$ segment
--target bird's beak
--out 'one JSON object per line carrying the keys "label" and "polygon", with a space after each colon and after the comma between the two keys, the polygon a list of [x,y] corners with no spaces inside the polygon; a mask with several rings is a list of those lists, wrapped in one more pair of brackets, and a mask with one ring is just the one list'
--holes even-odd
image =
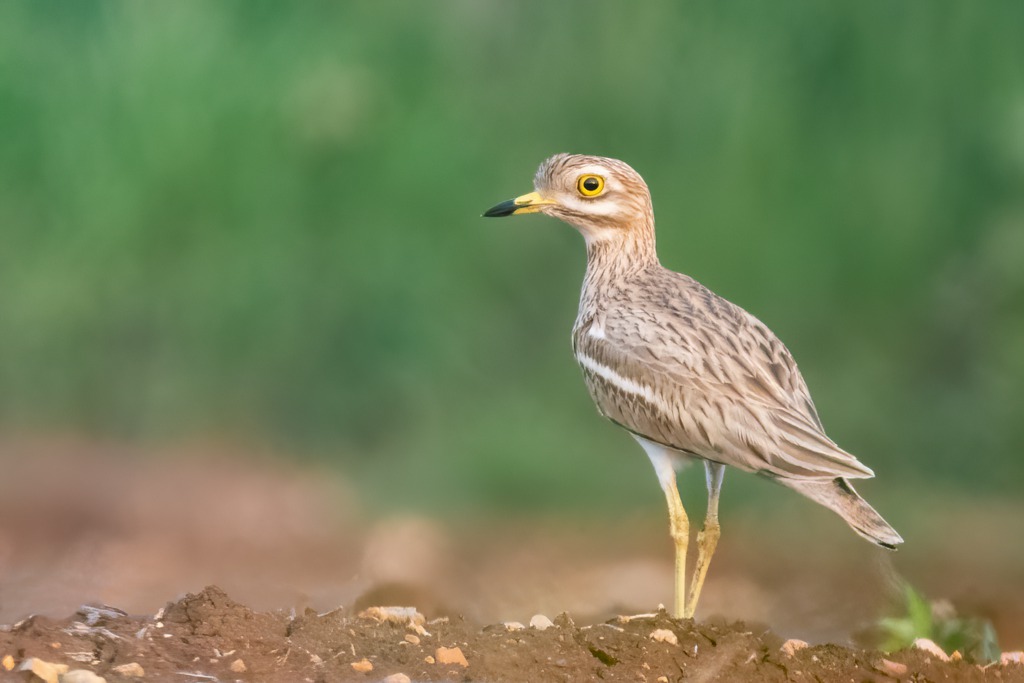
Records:
{"label": "bird's beak", "polygon": [[541,211],[543,206],[556,204],[556,202],[542,198],[540,194],[536,192],[532,192],[503,202],[487,210],[483,215],[485,217],[502,217],[517,214],[535,213]]}

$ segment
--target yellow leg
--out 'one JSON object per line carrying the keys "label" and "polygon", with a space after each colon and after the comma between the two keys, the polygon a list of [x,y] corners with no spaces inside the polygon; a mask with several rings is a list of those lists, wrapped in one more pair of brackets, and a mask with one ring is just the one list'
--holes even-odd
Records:
{"label": "yellow leg", "polygon": [[673,478],[671,485],[665,491],[669,512],[670,532],[675,548],[674,595],[673,616],[684,618],[692,616],[692,612],[688,612],[684,599],[686,584],[686,563],[689,539],[689,521]]}
{"label": "yellow leg", "polygon": [[703,526],[697,537],[698,554],[696,564],[683,614],[687,617],[693,617],[710,563],[720,536],[720,528],[718,520],[718,499],[724,473],[724,466],[722,465],[705,461],[708,495],[708,507]]}
{"label": "yellow leg", "polygon": [[675,549],[674,597],[673,616],[680,617],[690,616],[686,613],[686,559],[689,540],[689,521],[677,490],[675,466],[679,458],[675,453],[657,444],[638,438],[651,460],[666,498],[669,513],[670,533]]}

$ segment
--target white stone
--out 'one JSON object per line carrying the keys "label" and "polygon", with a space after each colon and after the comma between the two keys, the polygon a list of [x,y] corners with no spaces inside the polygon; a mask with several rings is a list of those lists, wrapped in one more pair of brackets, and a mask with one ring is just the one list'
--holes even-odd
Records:
{"label": "white stone", "polygon": [[923,638],[919,638],[914,641],[913,646],[918,649],[925,651],[937,657],[942,661],[949,661],[950,659],[949,655],[944,651],[932,640]]}
{"label": "white stone", "polygon": [[553,623],[546,615],[538,614],[532,617],[530,621],[530,626],[538,630],[543,631],[555,625]]}

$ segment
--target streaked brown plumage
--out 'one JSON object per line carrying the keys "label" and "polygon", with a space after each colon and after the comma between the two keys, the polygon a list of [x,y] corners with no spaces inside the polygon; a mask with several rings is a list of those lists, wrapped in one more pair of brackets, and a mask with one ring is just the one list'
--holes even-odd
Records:
{"label": "streaked brown plumage", "polygon": [[[653,210],[647,184],[624,162],[600,157],[560,154],[545,160],[534,177],[535,192],[496,206],[484,215],[542,212],[574,225],[586,239],[588,258],[577,320],[573,329],[573,349],[591,395],[601,414],[632,433],[646,450],[657,471],[669,505],[672,536],[677,546],[676,613],[691,617],[718,537],[717,504],[724,464],[766,476],[837,512],[858,534],[884,547],[893,548],[903,540],[853,489],[848,479],[873,477],[872,471],[829,439],[825,433],[804,380],[788,350],[763,323],[689,277],[661,267],[656,254]],[[675,470],[692,457],[705,461],[710,501],[704,527],[698,536],[698,565],[686,600],[682,595],[689,524],[676,490]]]}

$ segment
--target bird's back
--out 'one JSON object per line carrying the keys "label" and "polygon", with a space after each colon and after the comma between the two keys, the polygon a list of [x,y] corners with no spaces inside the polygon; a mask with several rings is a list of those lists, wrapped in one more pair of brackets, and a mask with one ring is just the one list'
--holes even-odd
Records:
{"label": "bird's back", "polygon": [[668,447],[745,470],[787,479],[863,478],[873,476],[871,471],[825,436],[806,385],[788,349],[762,322],[687,276],[654,265],[610,278],[588,272],[573,333],[573,347],[589,390],[601,413],[627,430]]}

